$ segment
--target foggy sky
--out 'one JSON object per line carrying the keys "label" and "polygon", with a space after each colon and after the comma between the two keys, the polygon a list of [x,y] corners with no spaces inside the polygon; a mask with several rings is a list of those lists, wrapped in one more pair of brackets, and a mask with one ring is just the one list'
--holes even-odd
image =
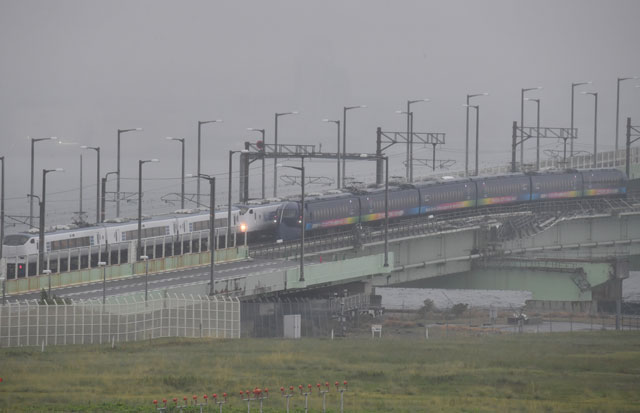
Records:
{"label": "foggy sky", "polygon": [[[463,169],[466,93],[490,92],[473,103],[480,104],[481,166],[510,162],[511,122],[520,118],[520,88],[542,86],[544,90],[527,95],[541,98],[541,126],[569,127],[571,82],[594,81],[593,85],[578,90],[599,91],[598,141],[600,151],[614,148],[616,77],[639,75],[640,1],[313,1],[94,1],[0,0],[0,155],[6,155],[8,214],[24,214],[29,183],[29,142],[26,137],[58,136],[64,140],[102,147],[102,173],[115,170],[116,129],[142,126],[145,131],[122,136],[123,190],[137,190],[137,159],[160,158],[161,164],[145,165],[145,176],[175,178],[169,181],[145,181],[145,189],[156,196],[179,191],[179,143],[165,141],[165,136],[187,137],[187,172],[195,172],[197,120],[223,119],[225,123],[203,126],[203,172],[220,176],[219,197],[226,197],[227,150],[241,150],[244,140],[258,140],[259,134],[245,131],[247,127],[267,128],[267,143],[273,143],[274,113],[298,110],[300,115],[279,118],[279,143],[322,144],[324,151],[335,151],[335,125],[321,122],[323,118],[341,119],[344,105],[368,105],[366,109],[348,112],[348,152],[375,152],[375,129],[404,131],[406,119],[393,111],[406,109],[407,99],[431,98],[431,102],[413,105],[416,132],[445,132],[447,144],[437,157],[458,160],[454,169]],[[71,146],[45,142],[36,144],[36,192],[40,193],[41,168],[65,167],[66,173],[47,176],[52,210],[75,210],[78,200],[78,157],[84,152],[84,208],[94,217],[95,183],[94,153]],[[575,112],[579,138],[576,150],[593,150],[593,98],[576,93]],[[622,82],[620,125],[627,116],[640,120],[640,81]],[[388,149],[393,174],[403,175],[404,146]],[[335,177],[334,163],[313,161],[308,174]],[[535,104],[525,103],[526,125],[535,126]],[[416,157],[430,158],[430,148],[415,148]],[[347,166],[364,178],[371,168]],[[529,142],[525,156],[531,162],[536,156]],[[251,184],[253,196],[258,194],[257,175]],[[557,147],[554,141],[544,141],[545,148]],[[416,167],[416,176],[427,171]]]}

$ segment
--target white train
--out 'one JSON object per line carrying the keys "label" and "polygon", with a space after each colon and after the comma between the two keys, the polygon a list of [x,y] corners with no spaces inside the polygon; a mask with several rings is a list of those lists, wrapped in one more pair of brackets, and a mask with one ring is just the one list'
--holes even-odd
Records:
{"label": "white train", "polygon": [[[79,228],[58,227],[45,233],[45,267],[57,272],[97,265],[97,261],[118,262],[127,262],[126,252],[131,241],[137,240],[137,220],[119,221],[112,220],[99,225]],[[183,253],[208,249],[207,245],[209,233],[209,211],[179,211],[173,214],[144,219],[142,223],[142,243],[148,256],[155,256],[171,255]],[[274,232],[277,222],[275,214],[281,203],[261,202],[251,202],[246,205],[234,206],[231,211],[231,237],[228,245],[233,245],[239,233],[246,233],[249,239],[255,234],[260,237],[270,232]],[[6,258],[8,279],[36,274],[39,238],[37,231],[6,235],[3,241],[3,258]],[[228,210],[215,212],[215,237],[219,248],[225,245],[226,241]],[[243,234],[238,242],[244,242]]]}

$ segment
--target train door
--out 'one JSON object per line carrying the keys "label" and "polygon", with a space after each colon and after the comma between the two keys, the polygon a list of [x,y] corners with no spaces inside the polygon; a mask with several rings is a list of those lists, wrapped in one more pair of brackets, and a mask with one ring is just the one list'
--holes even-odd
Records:
{"label": "train door", "polygon": [[357,218],[357,223],[361,222],[360,221],[359,217],[360,205],[360,201],[359,197],[354,199],[349,199],[348,210],[348,217],[353,217]]}

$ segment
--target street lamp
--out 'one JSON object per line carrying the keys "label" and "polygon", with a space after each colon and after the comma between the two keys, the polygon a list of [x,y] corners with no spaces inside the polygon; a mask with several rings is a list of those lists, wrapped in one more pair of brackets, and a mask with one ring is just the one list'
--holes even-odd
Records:
{"label": "street lamp", "polygon": [[341,185],[343,189],[345,187],[346,169],[346,159],[345,157],[347,153],[346,150],[346,146],[347,136],[346,131],[347,123],[346,121],[347,111],[354,109],[363,108],[367,108],[367,105],[358,105],[354,106],[347,106],[343,107],[343,131],[342,138],[343,136],[342,149],[342,183]]}
{"label": "street lamp", "polygon": [[209,231],[209,239],[210,263],[210,287],[209,294],[210,296],[214,295],[214,278],[215,256],[215,189],[216,177],[204,174],[200,174],[196,177],[208,180],[210,184],[210,204],[209,208],[210,212]]}
{"label": "street lamp", "polygon": [[632,76],[634,77],[629,77],[617,78],[617,89],[616,112],[616,128],[615,141],[614,164],[615,167],[615,159],[617,158],[618,148],[618,143],[619,121],[619,115],[620,93],[620,82],[627,80],[634,80],[638,79],[638,76]]}
{"label": "street lamp", "polygon": [[141,242],[142,234],[142,168],[143,164],[151,162],[159,162],[159,160],[154,158],[149,160],[139,160],[138,196],[138,215],[137,238],[137,257],[141,256],[142,246]]}
{"label": "street lamp", "polygon": [[595,168],[597,167],[597,128],[598,106],[598,92],[581,92],[581,94],[594,96],[594,145],[593,158],[592,167]]}
{"label": "street lamp", "polygon": [[[198,121],[198,128],[197,151],[197,173],[199,176],[201,169],[201,126],[205,124],[216,123],[221,123],[224,121],[219,119],[218,120]],[[200,182],[201,181],[197,180],[197,189],[196,204],[199,208],[200,204]]]}
{"label": "street lamp", "polygon": [[340,187],[340,124],[340,120],[339,120],[322,119],[323,122],[327,122],[334,123],[337,125],[337,150],[336,155],[337,153],[337,189],[341,188]]}
{"label": "street lamp", "polygon": [[[413,182],[413,113],[410,108],[411,104],[422,102],[428,102],[431,100],[425,97],[424,99],[410,100],[407,101],[407,161],[407,178],[408,182]],[[411,116],[408,116],[410,112]]]}
{"label": "street lamp", "polygon": [[185,195],[185,138],[180,138],[166,137],[166,140],[179,141],[182,147],[181,174],[181,209],[184,209]]}
{"label": "street lamp", "polygon": [[[45,213],[46,191],[46,175],[51,172],[62,172],[65,170],[62,168],[57,168],[53,169],[43,169],[42,178],[42,194],[40,199],[40,203],[39,236],[39,245],[38,249],[39,255],[39,261],[38,268],[41,272],[44,267],[44,254],[46,249],[45,240],[44,242],[45,234]],[[33,199],[33,196],[30,198]]]}
{"label": "street lamp", "polygon": [[466,118],[465,153],[465,177],[468,176],[468,164],[469,142],[469,111],[470,99],[481,96],[487,96],[490,94],[485,92],[483,93],[471,94],[467,94],[466,99]]}
{"label": "street lamp", "polygon": [[103,305],[105,304],[106,300],[106,262],[99,261],[98,264],[99,267],[102,267],[103,271],[103,299],[102,301]]}
{"label": "street lamp", "polygon": [[144,255],[140,256],[140,259],[145,261],[145,304],[147,303],[148,299],[148,261],[149,257],[147,255]]}
{"label": "street lamp", "polygon": [[537,103],[536,134],[536,171],[539,171],[540,167],[540,99],[525,98],[526,101],[531,101]]}
{"label": "street lamp", "polygon": [[232,155],[235,153],[248,153],[248,150],[235,150],[237,151],[229,150],[229,160],[228,183],[228,200],[227,223],[227,228],[225,240],[225,248],[229,248],[229,241],[231,230],[231,213],[232,191]]}
{"label": "street lamp", "polygon": [[102,222],[100,220],[100,157],[100,147],[92,147],[84,145],[79,148],[84,149],[88,149],[95,150],[97,154],[97,163],[96,190],[96,223]]}
{"label": "street lamp", "polygon": [[[291,111],[293,112],[275,113],[275,120],[274,141],[275,145],[274,150],[277,155],[278,151],[278,120],[280,116],[299,114],[299,111]],[[273,198],[277,197],[277,160],[277,156],[274,158],[274,176]]]}
{"label": "street lamp", "polygon": [[[31,163],[30,186],[30,194],[34,196],[34,147],[35,143],[42,141],[51,140],[57,140],[57,137],[48,137],[50,138],[45,138],[31,139]],[[33,226],[33,198],[30,199],[29,220],[29,227],[32,228]]]}
{"label": "street lamp", "polygon": [[266,152],[265,141],[265,129],[253,128],[247,128],[248,131],[256,131],[261,133],[262,137],[262,163],[261,168],[262,166],[261,177],[261,186],[262,196],[261,194],[262,199],[265,199],[265,160],[264,153]]}
{"label": "street lamp", "polygon": [[135,131],[142,131],[142,128],[133,128],[129,129],[118,129],[117,132],[117,177],[116,200],[116,217],[120,217],[120,180],[121,176],[120,161],[120,140],[121,134],[130,132]]}
{"label": "street lamp", "polygon": [[300,212],[301,220],[300,218],[301,229],[300,240],[301,238],[300,247],[300,271],[299,282],[305,282],[304,273],[304,254],[305,232],[305,215],[304,211],[305,193],[304,189],[305,187],[305,178],[304,155],[301,159],[301,167],[291,166],[283,166],[288,168],[295,169],[301,172],[301,203]]}
{"label": "street lamp", "polygon": [[536,90],[540,90],[543,88],[540,86],[532,88],[521,88],[521,121],[520,125],[521,131],[521,138],[520,147],[521,151],[520,162],[520,168],[522,172],[524,161],[524,124],[523,126],[524,118],[524,101],[525,97],[524,96],[526,92]]}
{"label": "street lamp", "polygon": [[[587,82],[582,82],[572,83],[571,102],[571,116],[570,131],[571,135],[570,150],[570,157],[573,157],[573,152],[574,142],[573,142],[575,138],[574,133],[574,103],[575,87],[579,86],[584,85],[592,84],[592,80]],[[566,139],[564,139],[563,164],[564,163],[566,167]]]}

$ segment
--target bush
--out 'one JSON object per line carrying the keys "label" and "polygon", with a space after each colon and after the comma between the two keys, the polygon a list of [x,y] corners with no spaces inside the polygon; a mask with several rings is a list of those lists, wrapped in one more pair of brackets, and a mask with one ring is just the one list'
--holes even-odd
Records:
{"label": "bush", "polygon": [[424,317],[429,313],[435,310],[436,308],[434,303],[432,299],[428,299],[424,300],[423,305],[419,311],[419,314]]}
{"label": "bush", "polygon": [[451,309],[451,312],[457,317],[461,316],[462,314],[468,310],[468,304],[462,303],[457,303],[459,304],[455,304]]}

